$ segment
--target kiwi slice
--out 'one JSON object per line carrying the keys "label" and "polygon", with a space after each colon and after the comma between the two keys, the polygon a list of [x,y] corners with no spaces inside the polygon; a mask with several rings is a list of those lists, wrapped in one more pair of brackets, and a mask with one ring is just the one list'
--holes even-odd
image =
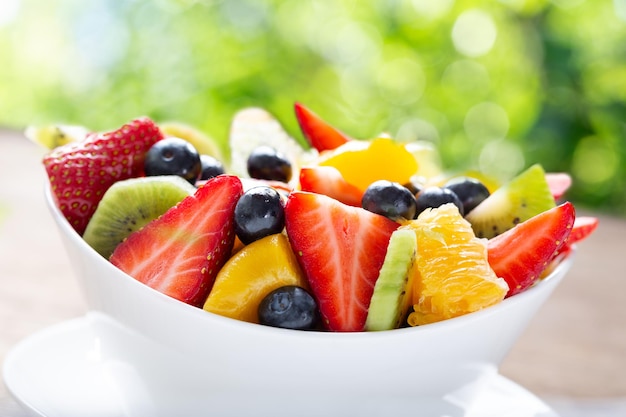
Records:
{"label": "kiwi slice", "polygon": [[97,208],[89,222],[83,235],[83,239],[94,249],[104,257],[108,259],[118,244],[133,232],[138,230],[151,221],[157,218],[186,197],[194,193],[196,188],[179,176],[153,176],[128,179],[117,182],[106,191]]}
{"label": "kiwi slice", "polygon": [[547,183],[544,169],[539,164],[535,164],[496,190],[465,217],[471,224],[476,236],[482,238],[492,238],[512,228],[516,225],[557,205]]}
{"label": "kiwi slice", "polygon": [[411,288],[413,277],[416,272],[415,260],[417,248],[417,239],[414,231],[407,228],[401,227],[392,233],[385,258],[375,285],[368,312],[365,325],[365,331],[375,331],[395,329],[399,327],[406,316],[411,305],[412,292]]}

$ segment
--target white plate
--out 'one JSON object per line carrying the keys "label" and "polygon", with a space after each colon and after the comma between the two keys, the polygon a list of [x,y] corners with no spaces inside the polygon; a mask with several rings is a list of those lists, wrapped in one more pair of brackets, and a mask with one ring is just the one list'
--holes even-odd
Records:
{"label": "white plate", "polygon": [[[547,405],[523,388],[502,376],[495,374],[480,382],[440,399],[410,401],[391,398],[385,401],[362,398],[357,401],[360,409],[355,410],[353,401],[349,409],[335,400],[325,402],[310,398],[287,398],[280,404],[265,404],[264,408],[258,408],[259,398],[246,402],[251,393],[242,394],[242,398],[228,398],[218,392],[202,392],[201,381],[185,378],[176,368],[176,355],[127,330],[105,316],[92,313],[84,317],[64,322],[34,334],[15,346],[6,358],[4,366],[4,380],[10,392],[24,407],[36,415],[51,417],[94,416],[168,416],[177,415],[194,416],[259,415],[259,410],[270,410],[275,406],[278,414],[288,409],[290,415],[343,415],[378,416],[403,415],[446,417],[559,417]],[[107,337],[108,332],[123,332],[125,341],[123,345],[111,345],[109,341],[121,339]],[[162,364],[155,370],[154,362]]]}

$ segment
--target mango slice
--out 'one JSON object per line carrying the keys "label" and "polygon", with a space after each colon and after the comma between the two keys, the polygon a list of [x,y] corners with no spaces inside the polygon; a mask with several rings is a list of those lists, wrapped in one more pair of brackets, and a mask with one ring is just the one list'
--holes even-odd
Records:
{"label": "mango slice", "polygon": [[282,234],[274,234],[258,240],[244,247],[231,257],[218,274],[213,287],[204,305],[204,310],[224,316],[253,323],[259,323],[258,314],[258,307],[263,298],[273,290],[286,285],[295,285],[308,289],[307,281],[297,262],[286,236]]}

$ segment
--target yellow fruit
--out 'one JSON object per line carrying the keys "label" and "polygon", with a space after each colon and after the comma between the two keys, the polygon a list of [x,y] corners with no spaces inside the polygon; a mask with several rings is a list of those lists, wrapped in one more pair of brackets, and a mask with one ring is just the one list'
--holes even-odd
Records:
{"label": "yellow fruit", "polygon": [[299,266],[288,241],[284,234],[274,234],[254,242],[240,249],[224,266],[218,274],[213,287],[204,305],[204,310],[224,316],[253,323],[259,323],[258,314],[258,307],[263,298],[273,290],[286,285],[295,285],[308,289],[308,284]]}
{"label": "yellow fruit", "polygon": [[351,141],[324,155],[318,165],[325,166],[331,166],[339,170],[345,180],[363,191],[373,182],[379,180],[385,180],[397,182],[403,184],[408,182],[418,169],[418,165],[416,159],[406,148],[404,144],[396,142],[389,138],[379,138],[369,141]]}
{"label": "yellow fruit", "polygon": [[89,130],[82,126],[70,125],[60,125],[50,125],[37,127],[35,126],[29,126],[25,131],[25,136],[30,140],[50,150],[54,149],[72,142],[82,141],[89,132]]}
{"label": "yellow fruit", "polygon": [[408,323],[412,326],[427,324],[459,316],[497,304],[504,298],[508,290],[508,286],[504,280],[497,277],[488,262],[486,240],[476,238],[470,224],[459,213],[458,209],[452,204],[446,204],[438,208],[422,212],[417,219],[404,223],[415,231],[417,238],[417,255],[416,259],[418,274],[414,282],[413,293],[414,312],[409,315]]}
{"label": "yellow fruit", "polygon": [[438,150],[432,143],[423,141],[416,141],[412,142],[409,142],[405,144],[406,149],[411,153],[417,162],[418,170],[414,175],[428,179],[439,176],[443,173],[442,162]]}
{"label": "yellow fruit", "polygon": [[217,142],[212,138],[194,127],[178,122],[166,122],[158,124],[160,129],[166,136],[173,136],[181,138],[192,144],[200,154],[210,155],[224,163],[223,155]]}
{"label": "yellow fruit", "polygon": [[493,177],[476,170],[470,170],[462,172],[460,176],[464,176],[477,179],[483,183],[491,193],[495,192],[499,188],[502,186],[502,182]]}
{"label": "yellow fruit", "polygon": [[478,171],[472,169],[463,171],[442,173],[428,179],[429,180],[424,182],[428,185],[443,187],[447,182],[456,178],[465,177],[476,179],[485,185],[489,191],[491,193],[495,192],[498,188],[502,186],[502,182],[493,177],[487,175]]}

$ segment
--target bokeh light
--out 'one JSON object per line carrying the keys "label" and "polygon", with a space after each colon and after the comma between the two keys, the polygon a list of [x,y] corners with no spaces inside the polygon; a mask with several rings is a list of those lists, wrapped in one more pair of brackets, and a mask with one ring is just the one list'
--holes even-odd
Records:
{"label": "bokeh light", "polygon": [[444,71],[441,82],[455,91],[460,95],[466,95],[476,97],[484,96],[490,90],[490,78],[487,70],[484,65],[472,60],[463,59],[451,63]]}
{"label": "bokeh light", "polygon": [[383,64],[378,75],[377,82],[381,96],[388,101],[390,106],[407,105],[417,102],[421,96],[424,90],[426,82],[425,76],[418,61],[414,59],[404,58],[396,58]]}
{"label": "bokeh light", "polygon": [[450,11],[454,3],[454,0],[441,0],[437,1],[425,0],[413,0],[411,3],[416,12],[430,20],[434,20],[445,17]]}
{"label": "bokeh light", "polygon": [[490,15],[484,11],[471,9],[464,12],[457,18],[452,29],[452,40],[457,51],[469,57],[477,57],[488,53],[492,48],[496,41],[497,35],[497,30],[494,22]]}
{"label": "bokeh light", "polygon": [[465,131],[470,140],[479,145],[484,144],[490,141],[502,139],[507,135],[510,125],[509,118],[506,111],[502,107],[495,103],[491,102],[483,102],[475,105],[468,110],[464,122]]}
{"label": "bokeh light", "polygon": [[572,172],[577,181],[581,181],[590,194],[601,194],[607,191],[607,187],[613,177],[617,174],[620,161],[618,149],[611,143],[601,137],[594,136],[590,136],[582,139],[576,148],[573,156],[572,167]]}
{"label": "bokeh light", "polygon": [[479,170],[487,176],[500,181],[505,181],[521,171],[525,166],[525,159],[521,148],[517,143],[504,139],[499,139],[487,143],[481,150],[479,160]]}

